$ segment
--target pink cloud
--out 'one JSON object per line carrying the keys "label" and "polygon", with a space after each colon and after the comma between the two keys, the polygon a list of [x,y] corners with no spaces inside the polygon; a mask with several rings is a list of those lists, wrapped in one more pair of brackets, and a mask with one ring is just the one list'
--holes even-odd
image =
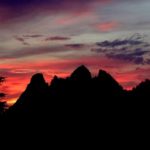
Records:
{"label": "pink cloud", "polygon": [[112,30],[117,28],[119,25],[120,24],[116,21],[109,21],[111,22],[107,22],[101,23],[97,25],[96,24],[97,29],[101,31],[102,32],[107,32],[112,31]]}
{"label": "pink cloud", "polygon": [[76,11],[78,12],[73,12],[66,15],[62,17],[55,20],[55,23],[59,25],[71,25],[82,21],[83,20],[90,18],[92,15],[89,9],[87,9],[81,10],[83,9]]}

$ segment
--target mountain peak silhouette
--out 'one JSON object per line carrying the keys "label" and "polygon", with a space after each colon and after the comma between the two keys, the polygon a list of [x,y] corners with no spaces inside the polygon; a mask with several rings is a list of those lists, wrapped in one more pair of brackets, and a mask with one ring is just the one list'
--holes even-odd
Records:
{"label": "mountain peak silhouette", "polygon": [[79,66],[71,75],[70,78],[74,80],[77,80],[81,81],[84,80],[82,81],[89,80],[92,78],[91,75],[90,71],[83,65]]}
{"label": "mountain peak silhouette", "polygon": [[34,75],[33,75],[31,79],[30,84],[36,85],[39,84],[37,85],[42,85],[46,83],[42,73],[38,73]]}
{"label": "mountain peak silhouette", "polygon": [[21,95],[14,105],[9,108],[8,113],[10,115],[14,115],[19,116],[19,114],[24,115],[28,115],[32,112],[35,111],[35,113],[38,113],[40,108],[40,106],[42,106],[41,100],[43,100],[44,102],[48,89],[48,84],[46,83],[42,73],[38,73],[34,75],[31,78],[30,82],[27,86],[25,90]]}
{"label": "mountain peak silhouette", "polygon": [[112,78],[112,76],[110,74],[103,70],[99,70],[98,77],[101,78]]}
{"label": "mountain peak silhouette", "polygon": [[115,95],[117,95],[114,93],[121,92],[122,92],[123,89],[121,85],[119,85],[119,84],[110,74],[103,70],[99,70],[98,77],[97,76],[98,81],[101,81],[99,82],[103,85],[101,85],[103,89],[107,89],[108,90]]}
{"label": "mountain peak silhouette", "polygon": [[100,80],[107,81],[111,81],[117,83],[117,82],[110,74],[103,70],[99,70],[98,77]]}
{"label": "mountain peak silhouette", "polygon": [[149,92],[150,94],[150,80],[148,79],[146,79],[146,80],[140,83],[137,87],[133,89],[133,93],[135,94],[136,92],[136,95],[141,95],[146,97],[150,96]]}
{"label": "mountain peak silhouette", "polygon": [[[66,78],[60,78],[56,76],[52,79],[51,85],[48,86],[44,79],[43,74],[39,73],[32,76],[31,81],[28,85],[26,89],[21,95],[17,102],[13,106],[9,108],[6,114],[8,117],[15,116],[27,116],[27,118],[31,116],[40,116],[38,115],[45,116],[48,118],[53,117],[53,121],[56,119],[60,118],[64,121],[64,117],[69,120],[74,117],[82,119],[85,118],[85,113],[87,113],[87,118],[89,118],[89,114],[92,113],[92,119],[94,115],[97,121],[97,115],[100,109],[104,109],[102,107],[110,112],[114,110],[115,108],[119,110],[123,108],[125,110],[128,105],[129,100],[135,100],[139,98],[142,100],[148,95],[150,99],[150,79],[143,82],[132,91],[130,92],[124,90],[119,84],[110,74],[103,70],[100,70],[97,77],[92,78],[90,71],[86,67],[82,65],[77,68],[71,75],[70,77]],[[130,103],[134,104],[134,101],[130,101],[129,105]]]}

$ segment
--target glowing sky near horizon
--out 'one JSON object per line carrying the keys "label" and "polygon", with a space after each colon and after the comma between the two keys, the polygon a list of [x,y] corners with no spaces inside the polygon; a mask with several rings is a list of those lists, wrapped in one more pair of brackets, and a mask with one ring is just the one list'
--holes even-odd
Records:
{"label": "glowing sky near horizon", "polygon": [[126,89],[130,89],[146,78],[149,78],[150,70],[150,50],[149,52],[150,44],[150,14],[150,1],[148,0],[12,0],[1,0],[0,3],[0,75],[7,77],[5,82],[1,88],[7,94],[6,98],[9,104],[14,102],[25,88],[29,82],[31,77],[34,73],[43,72],[48,83],[55,75],[62,77],[66,77],[78,66],[82,64],[86,65],[95,76],[97,74],[99,69],[103,69],[112,74],[121,85]]}

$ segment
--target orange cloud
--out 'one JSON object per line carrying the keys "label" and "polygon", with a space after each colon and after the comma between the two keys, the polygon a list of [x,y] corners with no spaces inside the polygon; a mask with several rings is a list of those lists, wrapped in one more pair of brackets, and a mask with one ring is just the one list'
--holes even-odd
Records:
{"label": "orange cloud", "polygon": [[116,21],[109,21],[111,22],[107,22],[101,23],[97,25],[97,29],[98,29],[102,32],[108,32],[112,30],[117,28],[119,25],[120,24]]}

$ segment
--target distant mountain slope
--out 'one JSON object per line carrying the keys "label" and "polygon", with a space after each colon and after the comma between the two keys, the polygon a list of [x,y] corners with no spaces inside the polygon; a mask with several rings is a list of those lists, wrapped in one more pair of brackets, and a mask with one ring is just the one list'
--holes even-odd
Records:
{"label": "distant mountain slope", "polygon": [[130,110],[131,111],[132,106],[135,105],[135,98],[133,101],[133,98],[140,96],[139,98],[143,99],[143,95],[150,96],[150,81],[148,80],[142,83],[130,92],[124,90],[114,78],[104,70],[100,70],[97,76],[92,78],[90,71],[86,67],[82,65],[77,68],[69,77],[65,79],[55,76],[51,82],[50,87],[45,81],[43,75],[39,73],[34,75],[33,76],[25,91],[21,95],[20,97],[14,105],[8,109],[5,116],[12,117],[16,117],[23,116],[27,117],[36,116],[42,116],[58,118],[74,118],[75,116],[81,119],[84,115],[85,118],[90,115],[94,115],[95,118],[103,112],[108,113],[114,111],[126,113]]}

